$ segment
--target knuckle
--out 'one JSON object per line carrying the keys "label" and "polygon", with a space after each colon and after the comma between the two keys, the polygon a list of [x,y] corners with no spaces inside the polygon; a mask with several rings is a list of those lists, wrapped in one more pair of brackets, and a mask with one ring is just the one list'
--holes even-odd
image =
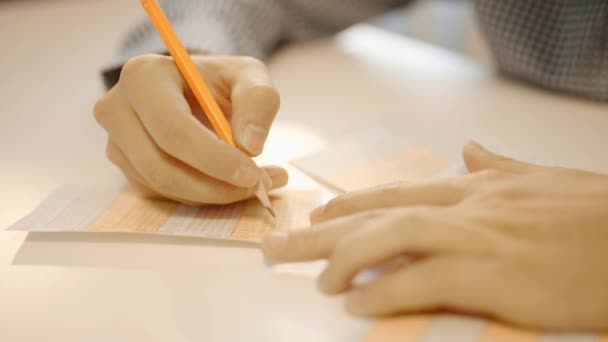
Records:
{"label": "knuckle", "polygon": [[107,159],[116,165],[119,165],[120,161],[117,154],[116,147],[114,146],[110,143],[109,142],[106,146],[105,152]]}
{"label": "knuckle", "polygon": [[529,192],[527,189],[518,186],[506,185],[502,185],[504,186],[499,186],[495,188],[495,192],[491,195],[495,196],[499,199],[503,199],[516,200],[526,198]]}
{"label": "knuckle", "polygon": [[93,111],[93,116],[97,123],[108,130],[110,129],[110,124],[112,123],[112,119],[128,110],[130,106],[124,100],[122,92],[122,88],[117,85],[111,89],[94,104]]}
{"label": "knuckle", "polygon": [[469,175],[470,179],[475,183],[475,182],[481,186],[489,185],[503,182],[508,178],[510,174],[504,171],[499,170],[495,169],[484,169]]}
{"label": "knuckle", "polygon": [[[393,206],[389,203],[393,203],[395,199],[399,199],[407,189],[408,183],[400,182],[387,185],[378,186],[358,193],[347,194],[336,198],[328,203],[331,209],[335,210],[338,212],[350,212],[365,211],[370,213],[370,218],[376,217],[378,211],[385,210]],[[370,205],[381,209],[369,210]]]}
{"label": "knuckle", "polygon": [[[462,178],[454,177],[450,178],[448,178],[440,182],[430,184],[433,186],[442,188],[449,192],[455,192],[462,191],[466,186],[466,184],[462,182]],[[464,178],[469,177],[471,176],[469,175],[465,176],[463,176]]]}
{"label": "knuckle", "polygon": [[[348,193],[334,198],[326,203],[324,212],[332,214],[337,214],[355,212],[364,210],[374,218],[376,216],[372,213],[376,210],[366,210],[369,208],[368,193],[354,193]],[[383,188],[377,191],[372,189],[373,197],[376,198],[383,198],[393,191]],[[379,197],[375,195],[379,193]]]}
{"label": "knuckle", "polygon": [[358,220],[360,221],[360,225],[363,227],[377,228],[386,226],[394,223],[399,218],[395,214],[395,210],[399,209],[390,209],[382,208],[380,209],[376,209],[364,211],[357,215]]}
{"label": "knuckle", "polygon": [[494,169],[485,169],[472,174],[475,176],[481,179],[493,180],[503,178],[506,174],[505,172],[500,170]]}
{"label": "knuckle", "polygon": [[114,87],[98,100],[95,104],[93,108],[93,114],[94,118],[98,124],[105,128],[109,124],[109,120],[119,112],[123,109],[118,87]]}
{"label": "knuckle", "polygon": [[264,68],[265,68],[265,64],[260,60],[254,57],[248,56],[238,56],[237,59],[240,63],[242,65],[247,67]]}
{"label": "knuckle", "polygon": [[349,195],[345,195],[333,199],[326,204],[323,212],[323,216],[328,217],[335,217],[354,213],[358,213],[363,221],[366,221],[374,218],[378,216],[377,211],[379,209],[373,210],[367,210],[369,208],[365,201],[360,200],[354,197],[350,197]]}
{"label": "knuckle", "polygon": [[431,209],[421,209],[419,210],[412,210],[405,213],[393,216],[394,217],[388,216],[383,223],[383,226],[388,227],[396,227],[395,232],[398,236],[399,239],[408,240],[419,239],[418,234],[416,232],[425,225],[428,219],[428,213],[425,212]]}
{"label": "knuckle", "polygon": [[122,69],[119,82],[128,82],[140,79],[144,75],[151,75],[150,70],[154,70],[174,65],[168,57],[154,54],[145,54],[143,55],[137,56],[130,59],[124,64]]}
{"label": "knuckle", "polygon": [[459,201],[475,192],[477,188],[475,182],[471,182],[472,178],[463,178],[450,178],[432,185],[432,190],[439,193],[443,193],[442,197],[443,203],[448,204],[454,203],[451,201]]}
{"label": "knuckle", "polygon": [[152,55],[141,55],[129,59],[123,66],[121,72],[120,79],[123,80],[131,78],[131,76],[137,76],[142,70],[144,68],[153,63],[156,58]]}
{"label": "knuckle", "polygon": [[103,125],[107,116],[111,113],[109,102],[110,102],[109,96],[106,93],[106,95],[99,99],[95,104],[93,110],[93,115],[95,119],[98,124]]}

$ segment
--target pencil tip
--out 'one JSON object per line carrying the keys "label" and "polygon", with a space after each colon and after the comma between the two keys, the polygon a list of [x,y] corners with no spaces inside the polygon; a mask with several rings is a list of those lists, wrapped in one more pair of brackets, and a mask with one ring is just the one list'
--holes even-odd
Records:
{"label": "pencil tip", "polygon": [[266,208],[270,214],[271,214],[273,218],[276,218],[276,215],[274,211],[271,207],[266,207]]}

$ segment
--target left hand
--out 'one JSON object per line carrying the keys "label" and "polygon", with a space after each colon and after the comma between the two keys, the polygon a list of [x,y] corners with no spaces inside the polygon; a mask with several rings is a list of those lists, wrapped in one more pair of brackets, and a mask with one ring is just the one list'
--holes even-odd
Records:
{"label": "left hand", "polygon": [[[528,326],[553,329],[608,329],[608,177],[583,171],[536,166],[504,158],[488,152],[473,142],[464,148],[464,157],[471,174],[459,178],[393,185],[342,195],[311,214],[312,228],[284,234],[276,233],[266,237],[263,246],[266,257],[280,261],[299,261],[329,258],[328,266],[319,279],[319,288],[328,294],[349,293],[345,303],[351,313],[362,315],[378,315],[446,308],[489,315]],[[382,275],[366,285],[353,284],[353,279],[359,272],[382,264],[404,255],[413,257],[413,261]]]}

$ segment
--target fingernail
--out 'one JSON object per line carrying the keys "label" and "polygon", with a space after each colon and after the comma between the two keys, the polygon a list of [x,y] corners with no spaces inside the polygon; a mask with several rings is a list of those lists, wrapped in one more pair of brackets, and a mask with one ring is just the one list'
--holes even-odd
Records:
{"label": "fingernail", "polygon": [[262,244],[264,252],[275,256],[282,253],[286,249],[288,237],[287,233],[283,232],[272,232],[274,233],[267,234],[264,238]]}
{"label": "fingernail", "polygon": [[233,181],[235,185],[242,187],[248,188],[252,187],[256,185],[259,179],[259,171],[256,167],[246,166],[241,166],[233,176]]}
{"label": "fingernail", "polygon": [[318,219],[322,216],[324,209],[325,211],[325,205],[318,207],[311,212],[309,218],[310,216],[310,220],[313,221]]}
{"label": "fingernail", "polygon": [[268,133],[268,130],[260,126],[252,124],[246,124],[242,129],[241,140],[241,144],[251,153],[257,155],[263,151],[264,143]]}

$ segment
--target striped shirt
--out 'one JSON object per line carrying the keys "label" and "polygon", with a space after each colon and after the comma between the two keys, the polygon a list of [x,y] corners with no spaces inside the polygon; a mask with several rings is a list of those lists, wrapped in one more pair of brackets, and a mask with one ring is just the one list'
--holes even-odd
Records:
{"label": "striped shirt", "polygon": [[[499,69],[504,74],[553,90],[608,102],[608,0],[474,0],[478,20],[493,52]],[[362,21],[409,2],[405,0],[169,0],[160,3],[185,46],[190,50],[215,54],[248,55],[263,59],[269,56],[281,43],[299,41],[331,35],[355,23]],[[148,20],[143,20],[126,35],[114,67],[104,72],[105,83],[109,88],[118,81],[121,63],[136,55],[153,52],[164,53],[164,46]]]}

